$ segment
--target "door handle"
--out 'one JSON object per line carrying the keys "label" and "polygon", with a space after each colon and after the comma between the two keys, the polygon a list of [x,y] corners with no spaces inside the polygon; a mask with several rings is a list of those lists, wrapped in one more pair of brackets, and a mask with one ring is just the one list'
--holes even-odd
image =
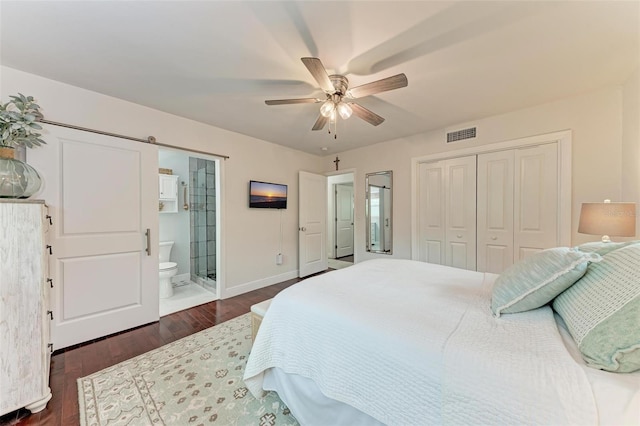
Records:
{"label": "door handle", "polygon": [[497,240],[497,238],[498,237],[495,236],[491,237],[491,240]]}
{"label": "door handle", "polygon": [[151,243],[150,239],[151,239],[150,233],[150,229],[148,228],[147,228],[145,233],[146,239],[146,246],[145,250],[147,254],[147,256],[150,256],[151,254],[150,243]]}
{"label": "door handle", "polygon": [[299,227],[299,231],[305,232],[306,231],[306,227]]}

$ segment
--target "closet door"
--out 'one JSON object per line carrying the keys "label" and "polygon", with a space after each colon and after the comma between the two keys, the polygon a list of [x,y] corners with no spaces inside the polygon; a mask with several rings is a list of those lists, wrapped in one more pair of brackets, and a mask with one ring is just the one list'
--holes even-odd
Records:
{"label": "closet door", "polygon": [[419,228],[419,261],[438,264],[445,264],[445,176],[444,160],[439,162],[419,164],[419,192],[418,196]]}
{"label": "closet door", "polygon": [[558,171],[557,144],[553,143],[534,147],[515,150],[514,227],[514,256],[516,261],[524,258],[543,249],[557,246],[559,242],[558,234],[558,198],[559,190]]}
{"label": "closet door", "polygon": [[420,178],[419,189],[419,257],[421,261],[475,270],[476,266],[476,156],[465,157],[420,164],[419,169]]}
{"label": "closet door", "polygon": [[478,205],[477,236],[478,241],[477,264],[477,270],[483,272],[499,273],[513,264],[514,220],[513,216],[514,200],[514,162],[515,154],[514,150],[509,150],[478,155],[478,162],[477,201]]}
{"label": "closet door", "polygon": [[445,219],[445,265],[472,270],[476,269],[476,155],[446,160],[445,165],[445,205],[446,212]]}

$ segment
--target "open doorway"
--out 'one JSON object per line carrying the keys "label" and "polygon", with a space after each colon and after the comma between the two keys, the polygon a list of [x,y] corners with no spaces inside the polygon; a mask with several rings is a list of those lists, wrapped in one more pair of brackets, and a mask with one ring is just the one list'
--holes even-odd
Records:
{"label": "open doorway", "polygon": [[[160,317],[218,299],[218,274],[219,276],[218,243],[220,200],[219,194],[220,182],[220,158],[194,153],[177,149],[161,148],[158,152],[158,162],[160,169],[159,237],[160,243],[160,292],[159,309]],[[164,192],[162,183],[166,179],[174,183]],[[171,270],[163,271],[163,266]]]}
{"label": "open doorway", "polygon": [[336,173],[328,176],[327,186],[328,192],[328,217],[327,248],[328,266],[332,269],[339,269],[350,266],[354,263],[354,225],[354,171],[346,171],[348,172]]}

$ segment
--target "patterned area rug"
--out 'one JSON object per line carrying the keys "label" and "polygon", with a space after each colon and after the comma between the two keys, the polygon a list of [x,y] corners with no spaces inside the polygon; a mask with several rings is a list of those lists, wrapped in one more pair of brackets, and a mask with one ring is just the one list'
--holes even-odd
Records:
{"label": "patterned area rug", "polygon": [[275,392],[266,392],[261,399],[255,399],[245,386],[242,377],[252,342],[251,337],[250,314],[246,314],[234,319],[161,347],[78,380],[78,386],[81,424],[85,426],[122,425],[256,425],[264,426],[281,425],[299,425]]}

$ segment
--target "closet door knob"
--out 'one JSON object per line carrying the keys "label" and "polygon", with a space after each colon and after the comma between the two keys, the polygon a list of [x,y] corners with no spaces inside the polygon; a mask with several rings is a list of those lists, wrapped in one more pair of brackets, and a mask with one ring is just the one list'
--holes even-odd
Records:
{"label": "closet door knob", "polygon": [[491,237],[491,240],[497,240],[497,238],[498,237],[495,236]]}
{"label": "closet door knob", "polygon": [[462,235],[461,234],[457,234],[457,238],[462,238]]}

